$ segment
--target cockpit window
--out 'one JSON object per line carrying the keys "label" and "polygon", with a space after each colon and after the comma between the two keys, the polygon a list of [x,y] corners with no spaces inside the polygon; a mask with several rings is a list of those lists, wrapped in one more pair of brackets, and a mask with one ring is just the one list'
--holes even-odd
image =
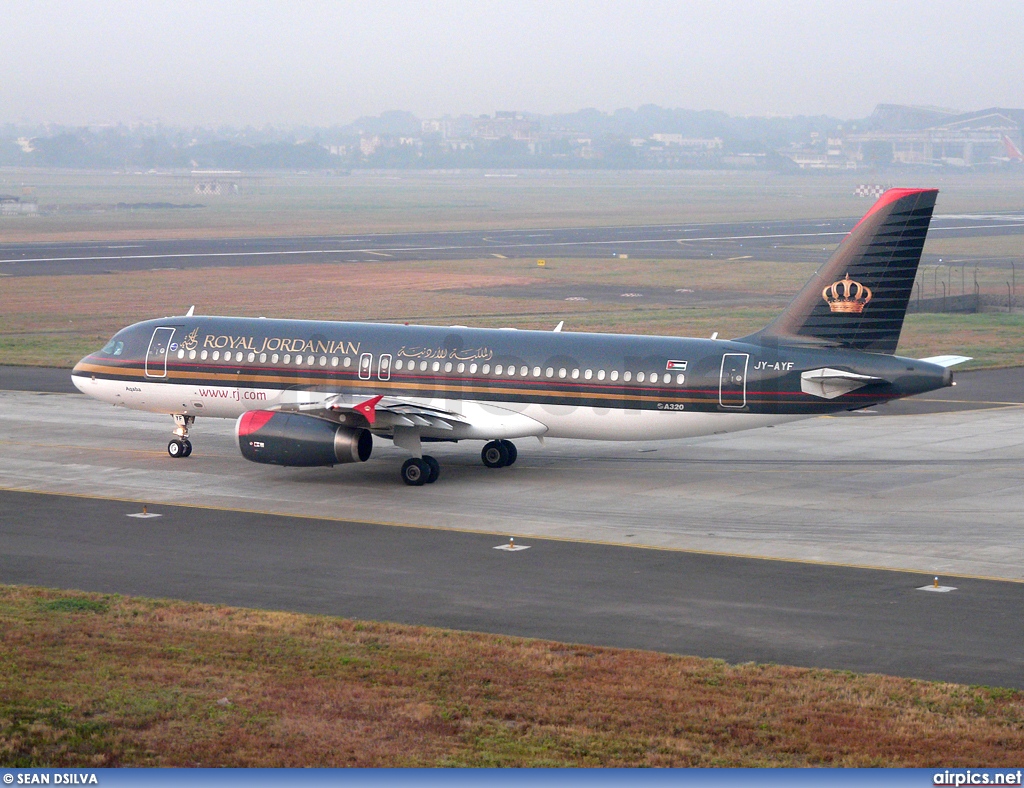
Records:
{"label": "cockpit window", "polygon": [[114,356],[119,356],[122,354],[124,347],[124,342],[113,338],[102,348],[101,353]]}

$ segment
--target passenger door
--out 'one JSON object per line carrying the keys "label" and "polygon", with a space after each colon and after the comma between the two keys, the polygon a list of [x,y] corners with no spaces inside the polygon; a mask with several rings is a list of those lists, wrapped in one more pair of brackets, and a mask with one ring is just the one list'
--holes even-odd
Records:
{"label": "passenger door", "polygon": [[746,378],[749,354],[728,353],[723,355],[720,373],[720,406],[724,408],[743,408],[746,404]]}
{"label": "passenger door", "polygon": [[167,359],[172,339],[175,329],[170,327],[158,327],[154,331],[150,341],[145,360],[145,376],[163,378],[167,376]]}

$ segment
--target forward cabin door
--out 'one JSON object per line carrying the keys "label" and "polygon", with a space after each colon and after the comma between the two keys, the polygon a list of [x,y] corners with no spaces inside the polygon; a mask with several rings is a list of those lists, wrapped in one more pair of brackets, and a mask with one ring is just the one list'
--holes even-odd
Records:
{"label": "forward cabin door", "polygon": [[720,406],[724,408],[742,408],[746,406],[746,383],[747,369],[749,358],[748,354],[729,353],[723,355],[720,374]]}
{"label": "forward cabin door", "polygon": [[167,377],[167,359],[175,329],[170,327],[158,327],[153,332],[148,349],[145,362],[145,373],[147,377],[162,378]]}

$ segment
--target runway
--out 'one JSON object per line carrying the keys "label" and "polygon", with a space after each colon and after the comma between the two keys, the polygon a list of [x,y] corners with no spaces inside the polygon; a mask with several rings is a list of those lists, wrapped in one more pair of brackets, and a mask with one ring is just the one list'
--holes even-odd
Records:
{"label": "runway", "polygon": [[1024,585],[957,578],[955,592],[936,593],[917,590],[931,579],[918,575],[529,539],[529,549],[511,553],[493,549],[504,540],[484,535],[168,506],[151,506],[152,519],[130,518],[142,509],[135,503],[0,491],[0,524],[5,544],[0,559],[0,581],[383,620],[574,642],[714,656],[734,663],[752,661],[848,669],[990,685],[1024,687],[1024,629],[1018,625]]}
{"label": "runway", "polygon": [[[819,220],[583,228],[570,228],[269,238],[195,240],[141,240],[123,243],[84,242],[41,244],[0,244],[0,275],[17,276],[106,273],[158,269],[186,269],[229,266],[277,265],[295,262],[336,263],[512,257],[521,258],[627,256],[641,258],[666,258],[724,260],[752,257],[762,261],[824,261],[860,217],[826,221]],[[930,231],[931,237],[948,238],[1024,235],[1024,213],[934,216]],[[1007,264],[999,259],[985,257],[984,264]],[[935,263],[926,252],[923,263]]]}
{"label": "runway", "polygon": [[[437,446],[443,477],[429,488],[407,488],[397,478],[403,452],[380,440],[369,463],[328,469],[287,469],[249,464],[240,457],[229,421],[201,420],[192,434],[197,451],[186,461],[167,457],[170,419],[108,407],[76,394],[0,391],[0,580],[372,618],[719,657],[871,671],[1022,687],[1024,567],[1024,411],[1021,369],[960,373],[960,386],[893,406],[915,415],[870,414],[808,420],[767,430],[651,444],[521,440],[517,465],[496,471],[482,467],[475,444]],[[0,388],[60,386],[63,373],[0,368]],[[492,549],[511,537],[531,549],[510,554]],[[935,575],[956,592],[919,592]],[[125,517],[145,504],[163,517],[141,520]]]}

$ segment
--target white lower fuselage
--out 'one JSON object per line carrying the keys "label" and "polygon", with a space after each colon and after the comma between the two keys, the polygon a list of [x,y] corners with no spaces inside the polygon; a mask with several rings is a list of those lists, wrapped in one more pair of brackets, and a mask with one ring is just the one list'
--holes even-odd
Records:
{"label": "white lower fuselage", "polygon": [[[620,441],[676,439],[733,432],[783,423],[806,418],[813,414],[772,414],[741,412],[701,412],[681,410],[666,411],[475,400],[410,398],[417,403],[464,415],[469,423],[453,425],[452,431],[423,430],[422,437],[450,440],[484,440],[521,438],[529,436]],[[253,409],[304,408],[315,409],[329,394],[313,391],[193,385],[151,381],[99,379],[76,376],[72,380],[82,392],[98,400],[132,409],[165,414],[234,419]]]}

